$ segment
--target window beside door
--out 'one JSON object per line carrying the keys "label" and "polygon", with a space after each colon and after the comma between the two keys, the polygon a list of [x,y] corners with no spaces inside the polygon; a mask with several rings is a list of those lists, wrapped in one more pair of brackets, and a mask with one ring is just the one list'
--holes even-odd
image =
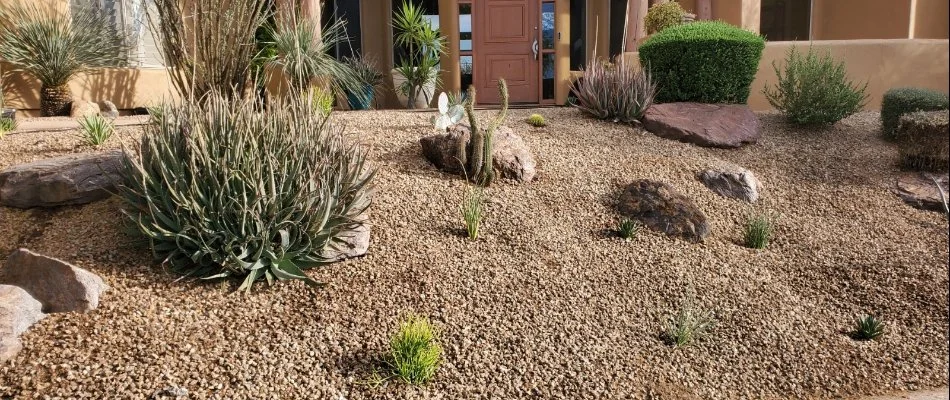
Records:
{"label": "window beside door", "polygon": [[760,32],[768,41],[787,41],[810,40],[811,4],[813,0],[762,0],[761,4],[760,25]]}

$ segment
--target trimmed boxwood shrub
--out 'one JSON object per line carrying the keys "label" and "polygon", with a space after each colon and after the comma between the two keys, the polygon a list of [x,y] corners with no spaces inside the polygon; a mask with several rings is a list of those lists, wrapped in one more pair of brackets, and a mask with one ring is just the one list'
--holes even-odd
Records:
{"label": "trimmed boxwood shrub", "polygon": [[657,101],[662,102],[686,101],[708,103],[746,103],[750,92],[750,87],[758,68],[764,46],[764,39],[759,35],[719,21],[709,22],[697,22],[670,27],[650,37],[639,49],[641,64],[648,67],[659,88]]}
{"label": "trimmed boxwood shrub", "polygon": [[950,123],[950,113],[946,110],[939,111],[916,111],[901,115],[895,136],[903,166],[911,169],[936,172],[945,171],[950,167],[950,134],[948,127]]}
{"label": "trimmed boxwood shrub", "polygon": [[889,139],[894,139],[901,115],[916,111],[932,111],[947,110],[950,102],[946,93],[928,89],[908,87],[891,89],[884,94],[880,111],[883,135]]}

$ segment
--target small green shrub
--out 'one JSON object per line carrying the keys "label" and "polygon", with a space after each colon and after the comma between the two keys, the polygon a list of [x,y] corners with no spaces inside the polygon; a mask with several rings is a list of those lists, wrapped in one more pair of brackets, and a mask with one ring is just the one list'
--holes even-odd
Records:
{"label": "small green shrub", "polygon": [[527,118],[526,122],[531,125],[535,127],[544,127],[548,124],[547,123],[545,119],[542,115],[538,114],[532,114]]}
{"label": "small green shrub", "polygon": [[635,237],[643,225],[639,221],[632,219],[628,218],[624,218],[620,220],[618,227],[618,233],[621,238],[626,239],[631,239]]}
{"label": "small green shrub", "polygon": [[650,7],[645,18],[645,26],[647,33],[651,34],[662,31],[666,28],[682,24],[685,11],[677,1],[665,1],[654,5]]}
{"label": "small green shrub", "polygon": [[774,217],[769,214],[763,213],[759,213],[750,217],[744,229],[744,245],[749,248],[756,249],[763,249],[767,247],[772,236],[774,221]]}
{"label": "small green shrub", "polygon": [[883,321],[870,315],[855,317],[854,325],[855,324],[854,330],[852,333],[852,337],[856,340],[873,340],[878,338],[885,333],[885,327]]}
{"label": "small green shrub", "polygon": [[114,131],[114,126],[112,122],[98,114],[93,115],[88,115],[83,117],[78,120],[80,126],[79,135],[84,144],[92,146],[99,146],[105,143],[112,135]]}
{"label": "small green shrub", "polygon": [[435,329],[427,318],[414,315],[410,315],[401,323],[397,332],[390,341],[390,358],[389,362],[393,374],[409,384],[421,384],[430,380],[436,372],[441,362],[442,352]]}
{"label": "small green shrub", "polygon": [[746,103],[750,93],[750,87],[758,68],[764,46],[764,39],[756,34],[722,22],[702,21],[670,27],[650,37],[639,49],[641,64],[648,67],[659,88],[657,95],[657,102]]}
{"label": "small green shrub", "polygon": [[670,345],[676,347],[680,347],[688,345],[708,334],[711,329],[715,326],[716,321],[712,314],[704,311],[698,310],[688,304],[680,309],[676,315],[669,318],[663,336],[665,341]]}
{"label": "small green shrub", "polygon": [[480,225],[483,219],[484,189],[478,186],[474,186],[469,188],[463,200],[461,210],[468,238],[474,240],[478,239]]}
{"label": "small green shrub", "polygon": [[16,120],[10,118],[0,117],[0,139],[4,136],[9,132],[11,132],[16,129],[18,124]]}
{"label": "small green shrub", "polygon": [[895,136],[903,166],[911,169],[938,172],[950,170],[950,126],[950,111],[944,110],[942,111],[918,111],[905,114],[901,117]]}
{"label": "small green shrub", "polygon": [[308,91],[308,100],[311,105],[311,109],[315,112],[320,113],[320,115],[327,116],[332,112],[333,106],[335,99],[332,92],[319,88],[313,88]]}
{"label": "small green shrub", "polygon": [[950,106],[950,101],[947,94],[938,91],[927,89],[907,87],[891,89],[884,94],[881,107],[881,120],[884,137],[890,139],[894,139],[901,116],[906,113],[917,111],[930,111],[947,110]]}
{"label": "small green shrub", "polygon": [[599,60],[593,60],[588,62],[582,78],[575,81],[572,85],[572,90],[577,96],[576,106],[583,112],[600,119],[608,119],[618,122],[632,123],[641,119],[646,110],[653,104],[657,87],[648,71],[627,66],[623,62],[613,63],[606,63]]}
{"label": "small green shrub", "polygon": [[867,82],[862,85],[854,83],[848,78],[844,62],[837,62],[828,51],[820,54],[810,47],[807,54],[801,55],[793,45],[787,52],[784,71],[780,69],[778,63],[772,62],[778,81],[775,87],[766,86],[763,91],[770,104],[785,115],[790,122],[800,125],[833,124],[861,110],[865,104],[868,96],[866,92]]}

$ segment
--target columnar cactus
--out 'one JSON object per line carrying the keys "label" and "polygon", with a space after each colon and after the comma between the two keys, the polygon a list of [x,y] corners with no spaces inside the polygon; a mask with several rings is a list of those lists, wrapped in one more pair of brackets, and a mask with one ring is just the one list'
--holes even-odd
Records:
{"label": "columnar cactus", "polygon": [[494,134],[497,129],[504,121],[507,115],[509,98],[507,85],[504,79],[499,79],[498,85],[502,108],[496,117],[485,130],[481,128],[474,111],[476,100],[476,90],[470,86],[468,90],[468,98],[465,104],[465,111],[468,116],[471,134],[471,138],[467,143],[460,140],[458,149],[459,159],[462,164],[469,179],[482,186],[488,186],[493,178],[493,160],[492,155]]}

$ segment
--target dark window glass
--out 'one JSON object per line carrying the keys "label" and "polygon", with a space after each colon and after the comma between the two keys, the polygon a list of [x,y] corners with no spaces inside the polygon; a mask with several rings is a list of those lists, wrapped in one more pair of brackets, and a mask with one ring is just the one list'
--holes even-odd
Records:
{"label": "dark window glass", "polygon": [[473,44],[472,29],[472,4],[459,4],[459,18],[460,40],[460,51],[472,51]]}
{"label": "dark window glass", "polygon": [[474,80],[473,79],[473,57],[469,55],[460,57],[461,81],[461,89],[463,92],[467,90],[469,86],[473,84]]}
{"label": "dark window glass", "polygon": [[547,53],[542,55],[542,99],[547,100],[554,99],[555,91],[555,58],[553,53]]}
{"label": "dark window glass", "polygon": [[761,34],[771,41],[781,41],[810,40],[811,0],[762,0],[761,4],[760,25]]}
{"label": "dark window glass", "polygon": [[609,47],[610,57],[612,58],[618,55],[622,52],[624,40],[624,28],[627,4],[627,0],[610,0],[609,21]]}
{"label": "dark window glass", "polygon": [[542,3],[541,18],[542,25],[541,28],[541,35],[542,39],[541,41],[542,49],[554,49],[555,39],[555,4],[551,2]]}
{"label": "dark window glass", "polygon": [[[429,21],[433,28],[438,30],[439,26],[439,13],[438,0],[392,0],[392,8],[394,13],[401,8],[404,1],[412,1],[417,6],[421,6],[424,13],[425,19]],[[394,66],[399,66],[407,56],[407,50],[399,47],[394,47]],[[350,2],[359,2],[355,0],[339,0],[337,1]],[[394,37],[395,39],[395,32],[393,32]]]}
{"label": "dark window glass", "polygon": [[344,57],[350,57],[361,53],[361,32],[360,9],[360,1],[338,0],[327,0],[322,11],[322,25],[325,27],[329,26],[339,20],[345,21],[345,32],[350,42],[343,42],[339,43],[333,48],[328,50],[335,58],[340,59]]}
{"label": "dark window glass", "polygon": [[570,0],[570,46],[570,69],[576,71],[582,69],[586,63],[586,17],[586,0]]}

